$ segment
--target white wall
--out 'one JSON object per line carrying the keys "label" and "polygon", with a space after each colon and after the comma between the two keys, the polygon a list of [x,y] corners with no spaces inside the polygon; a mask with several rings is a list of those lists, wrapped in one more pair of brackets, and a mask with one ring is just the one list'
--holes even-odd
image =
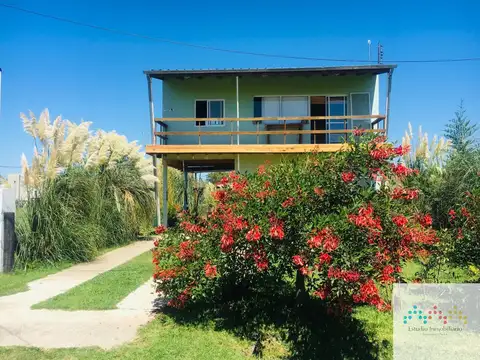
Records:
{"label": "white wall", "polygon": [[26,200],[26,192],[25,188],[21,174],[9,174],[7,180],[8,183],[13,190],[14,188],[15,200]]}

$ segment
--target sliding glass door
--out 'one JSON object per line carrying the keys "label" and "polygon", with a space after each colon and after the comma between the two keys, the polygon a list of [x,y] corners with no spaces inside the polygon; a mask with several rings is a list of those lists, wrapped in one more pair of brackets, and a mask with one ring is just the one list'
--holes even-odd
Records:
{"label": "sliding glass door", "polygon": [[[343,116],[347,115],[347,100],[346,96],[329,96],[327,99],[327,116]],[[327,124],[328,126],[328,130],[343,130],[347,129],[347,123],[346,119],[335,119],[333,120],[329,120]],[[337,133],[335,134],[329,134],[328,139],[328,143],[341,143],[345,142],[346,133]]]}

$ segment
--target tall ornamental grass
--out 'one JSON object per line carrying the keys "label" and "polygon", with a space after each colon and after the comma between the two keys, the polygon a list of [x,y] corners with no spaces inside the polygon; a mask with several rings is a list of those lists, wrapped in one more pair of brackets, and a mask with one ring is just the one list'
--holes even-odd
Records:
{"label": "tall ornamental grass", "polygon": [[152,167],[135,142],[128,142],[126,138],[113,132],[107,133],[100,131],[93,133],[88,130],[90,123],[73,124],[58,117],[51,125],[47,109],[37,120],[32,113],[29,117],[22,115],[25,131],[34,138],[34,154],[29,166],[25,156],[22,157],[24,179],[28,195],[28,199],[24,207],[20,209],[16,228],[19,241],[17,253],[17,265],[26,266],[39,262],[73,261],[77,262],[90,260],[103,248],[123,244],[133,240],[140,230],[153,223],[155,205],[152,186],[156,179],[152,174]]}

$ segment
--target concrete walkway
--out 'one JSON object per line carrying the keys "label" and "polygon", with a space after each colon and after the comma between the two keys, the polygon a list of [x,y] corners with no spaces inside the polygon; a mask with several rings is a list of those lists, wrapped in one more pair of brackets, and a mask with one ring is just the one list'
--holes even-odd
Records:
{"label": "concrete walkway", "polygon": [[110,252],[101,256],[91,263],[79,264],[58,273],[50,275],[45,278],[31,282],[28,291],[0,298],[0,346],[11,346],[16,345],[49,348],[78,347],[97,346],[107,349],[131,340],[135,337],[138,327],[148,322],[152,317],[151,312],[156,295],[151,280],[129,295],[118,304],[118,309],[102,311],[31,310],[32,305],[60,294],[100,274],[126,262],[152,248],[152,243],[148,241],[141,241]]}

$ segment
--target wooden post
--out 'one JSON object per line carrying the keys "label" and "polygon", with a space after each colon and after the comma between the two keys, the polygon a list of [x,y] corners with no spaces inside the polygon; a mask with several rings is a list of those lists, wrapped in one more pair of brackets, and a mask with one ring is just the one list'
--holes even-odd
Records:
{"label": "wooden post", "polygon": [[286,144],[286,120],[284,120],[284,144]]}
{"label": "wooden post", "polygon": [[163,216],[162,223],[164,226],[168,226],[168,166],[165,157],[163,158],[162,159],[162,168],[163,172],[162,177],[163,181],[162,186],[163,194],[162,198],[163,206]]}

